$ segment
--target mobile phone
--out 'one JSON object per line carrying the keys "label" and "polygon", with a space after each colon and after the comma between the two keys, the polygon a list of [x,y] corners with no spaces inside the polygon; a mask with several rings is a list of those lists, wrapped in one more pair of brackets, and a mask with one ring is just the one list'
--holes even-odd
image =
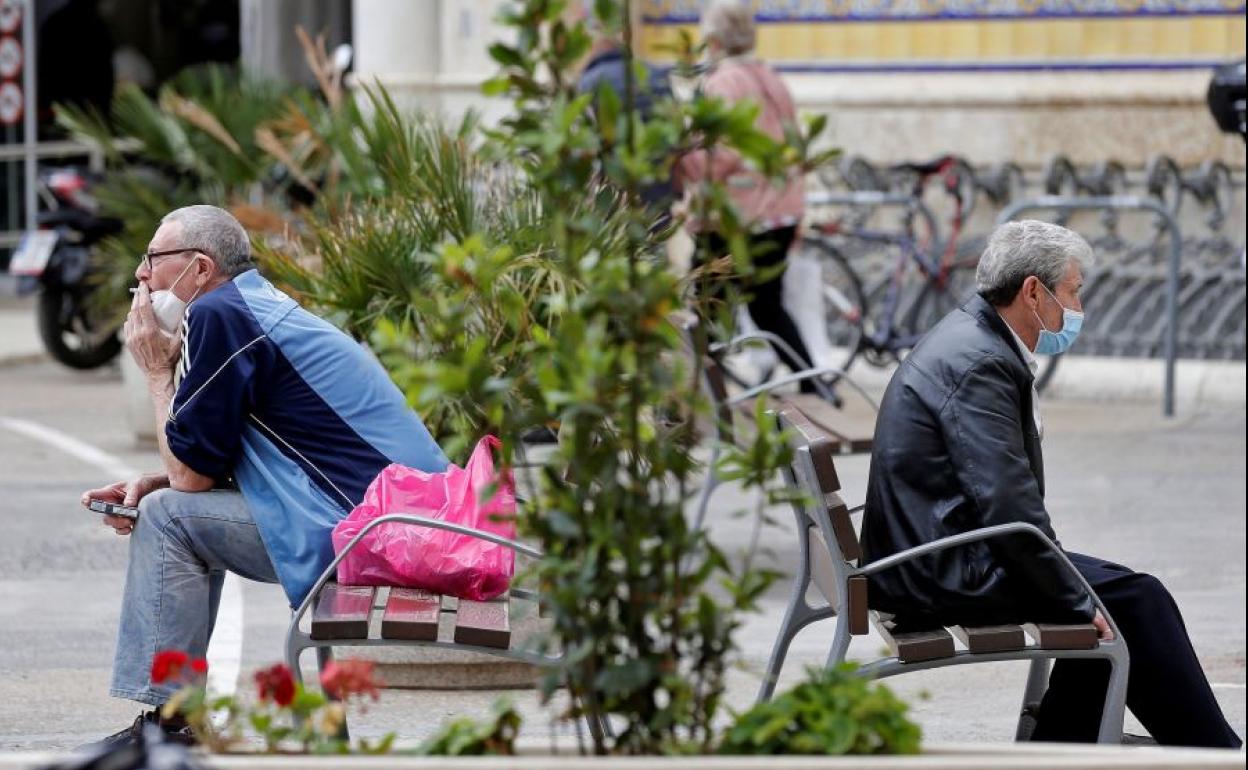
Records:
{"label": "mobile phone", "polygon": [[136,507],[130,507],[96,499],[90,499],[88,503],[88,508],[93,511],[103,514],[128,518],[132,520],[137,520],[140,510]]}

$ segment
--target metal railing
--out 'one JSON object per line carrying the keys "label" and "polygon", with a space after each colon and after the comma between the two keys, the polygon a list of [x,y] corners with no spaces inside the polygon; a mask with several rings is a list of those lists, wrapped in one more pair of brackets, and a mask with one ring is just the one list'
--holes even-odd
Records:
{"label": "metal railing", "polygon": [[1174,416],[1175,367],[1177,352],[1179,298],[1179,268],[1182,255],[1183,241],[1178,222],[1171,211],[1155,198],[1135,196],[1089,197],[1044,196],[1019,201],[1008,206],[999,215],[997,223],[1002,224],[1013,219],[1025,211],[1043,210],[1058,211],[1150,211],[1164,221],[1170,243],[1165,293],[1164,370],[1163,415],[1167,417]]}

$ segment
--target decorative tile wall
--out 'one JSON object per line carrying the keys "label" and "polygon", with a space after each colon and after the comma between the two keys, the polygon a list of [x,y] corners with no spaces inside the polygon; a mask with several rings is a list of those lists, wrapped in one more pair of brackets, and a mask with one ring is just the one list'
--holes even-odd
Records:
{"label": "decorative tile wall", "polygon": [[[759,29],[758,54],[790,71],[832,72],[859,71],[933,71],[1105,69],[1175,69],[1207,67],[1210,63],[1245,55],[1245,0],[754,0]],[[653,56],[683,28],[695,32],[701,4],[698,0],[643,0],[643,46]]]}

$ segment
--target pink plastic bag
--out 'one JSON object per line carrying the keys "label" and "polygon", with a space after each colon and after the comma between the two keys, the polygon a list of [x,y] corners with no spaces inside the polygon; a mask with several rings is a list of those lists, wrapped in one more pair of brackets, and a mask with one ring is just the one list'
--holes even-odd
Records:
{"label": "pink plastic bag", "polygon": [[[507,591],[514,568],[514,553],[506,547],[454,532],[396,522],[376,526],[337,566],[340,584],[408,586],[477,601],[491,599]],[[492,451],[502,443],[495,436],[486,436],[479,441],[465,468],[449,465],[443,473],[428,473],[397,464],[388,465],[369,486],[363,501],[331,532],[334,551],[339,554],[369,521],[386,514],[411,514],[456,523],[514,539],[515,492],[512,477],[495,473]],[[482,501],[495,483],[494,494],[482,505]]]}

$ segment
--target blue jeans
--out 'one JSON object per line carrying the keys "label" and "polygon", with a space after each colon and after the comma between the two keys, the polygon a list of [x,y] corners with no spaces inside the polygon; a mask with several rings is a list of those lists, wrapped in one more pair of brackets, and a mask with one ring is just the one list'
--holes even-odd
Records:
{"label": "blue jeans", "polygon": [[224,489],[192,494],[163,488],[144,497],[139,504],[140,515],[131,536],[129,560],[110,695],[158,706],[168,700],[177,689],[177,684],[154,684],[149,676],[154,653],[168,649],[183,650],[193,657],[204,657],[215,620],[226,570],[255,581],[275,583],[278,579],[242,494]]}

